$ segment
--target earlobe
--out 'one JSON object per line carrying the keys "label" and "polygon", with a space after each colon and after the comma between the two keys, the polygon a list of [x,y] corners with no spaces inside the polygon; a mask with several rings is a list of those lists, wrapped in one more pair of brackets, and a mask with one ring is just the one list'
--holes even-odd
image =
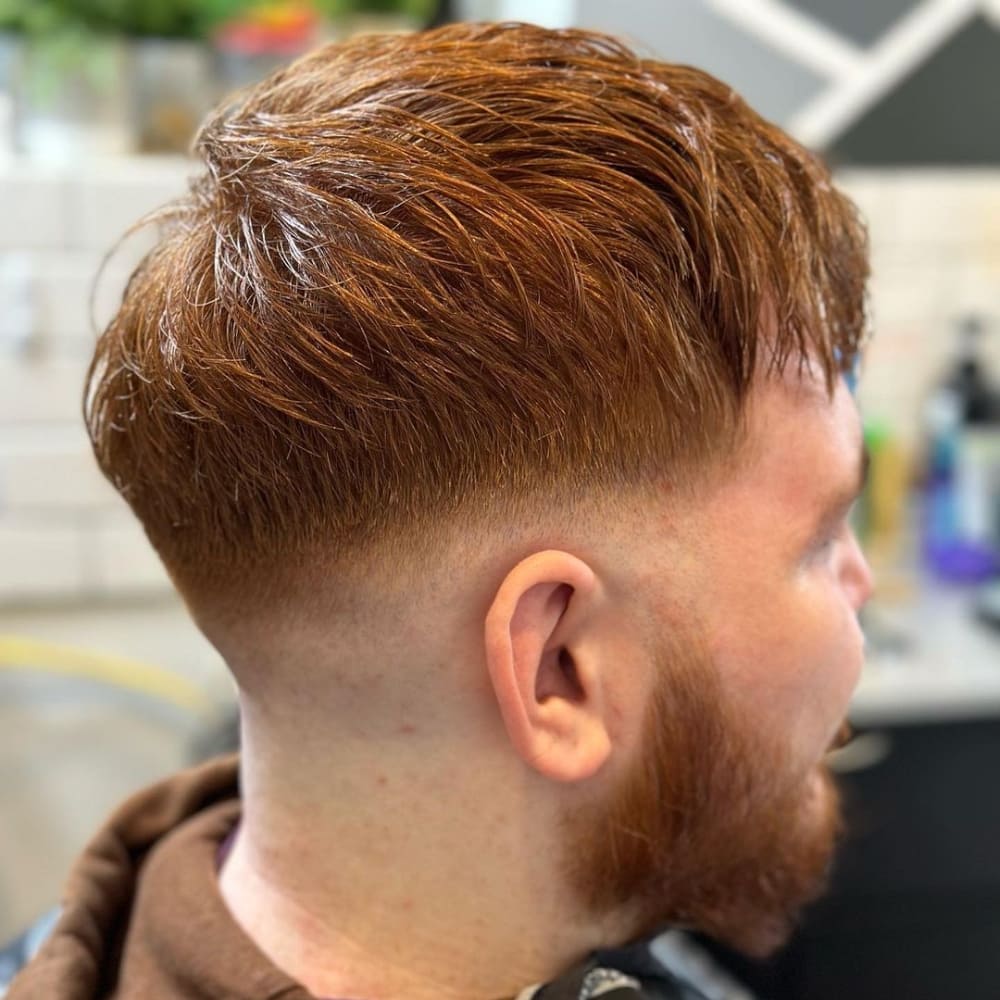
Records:
{"label": "earlobe", "polygon": [[611,752],[605,717],[606,701],[602,683],[600,644],[595,640],[601,607],[600,588],[592,570],[582,560],[566,552],[548,551],[533,554],[517,565],[504,579],[487,614],[485,625],[485,657],[498,704],[512,747],[532,768],[557,781],[581,781],[597,773]]}

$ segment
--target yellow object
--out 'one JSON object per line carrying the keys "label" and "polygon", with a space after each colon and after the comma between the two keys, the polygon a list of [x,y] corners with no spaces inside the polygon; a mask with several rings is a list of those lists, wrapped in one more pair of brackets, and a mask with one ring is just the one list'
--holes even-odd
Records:
{"label": "yellow object", "polygon": [[167,670],[125,657],[88,651],[25,637],[0,635],[0,670],[7,670],[39,673],[83,679],[156,699],[195,714],[206,714],[214,708],[213,700],[197,686]]}

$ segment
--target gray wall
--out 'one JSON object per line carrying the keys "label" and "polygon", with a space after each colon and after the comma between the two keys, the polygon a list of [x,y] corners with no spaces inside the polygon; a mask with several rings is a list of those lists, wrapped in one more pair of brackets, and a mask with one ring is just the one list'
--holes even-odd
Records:
{"label": "gray wall", "polygon": [[[980,15],[964,24],[882,97],[838,133],[824,151],[835,163],[860,166],[917,165],[990,166],[1000,164],[1000,25]],[[619,35],[649,55],[702,67],[731,85],[765,116],[786,126],[830,85],[822,71],[781,52],[715,11],[707,0],[455,0],[455,14],[463,19],[528,19],[548,25],[574,24]],[[918,4],[918,0],[784,0],[785,4],[838,34],[845,43],[861,50],[871,49],[885,33]]]}
{"label": "gray wall", "polygon": [[750,36],[697,0],[578,0],[576,22],[580,26],[603,30],[623,37],[660,58],[695,65],[708,71],[733,86],[764,116],[783,123],[823,86],[822,78]]}

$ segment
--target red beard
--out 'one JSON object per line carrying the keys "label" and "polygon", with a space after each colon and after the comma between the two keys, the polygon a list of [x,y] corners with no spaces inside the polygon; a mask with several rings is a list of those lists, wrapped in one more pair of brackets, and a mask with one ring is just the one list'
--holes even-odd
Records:
{"label": "red beard", "polygon": [[672,656],[660,665],[662,679],[650,705],[641,755],[603,808],[590,807],[567,817],[569,877],[583,904],[595,915],[624,914],[631,921],[636,937],[668,924],[698,930],[751,956],[765,956],[786,941],[799,910],[821,893],[841,825],[839,797],[831,776],[823,764],[793,768],[775,735],[751,732],[747,723],[728,708],[709,658],[688,653],[686,658]]}

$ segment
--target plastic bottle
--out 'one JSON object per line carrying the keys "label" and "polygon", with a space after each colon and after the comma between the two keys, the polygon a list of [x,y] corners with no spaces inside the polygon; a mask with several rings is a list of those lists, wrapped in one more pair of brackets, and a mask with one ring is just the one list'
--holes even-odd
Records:
{"label": "plastic bottle", "polygon": [[979,317],[967,317],[960,323],[958,356],[951,370],[931,394],[923,411],[928,448],[923,534],[924,562],[938,578],[959,582],[980,582],[1000,573],[1000,524],[997,517],[1000,497],[1000,397],[986,373],[980,357],[980,341],[985,329]]}

